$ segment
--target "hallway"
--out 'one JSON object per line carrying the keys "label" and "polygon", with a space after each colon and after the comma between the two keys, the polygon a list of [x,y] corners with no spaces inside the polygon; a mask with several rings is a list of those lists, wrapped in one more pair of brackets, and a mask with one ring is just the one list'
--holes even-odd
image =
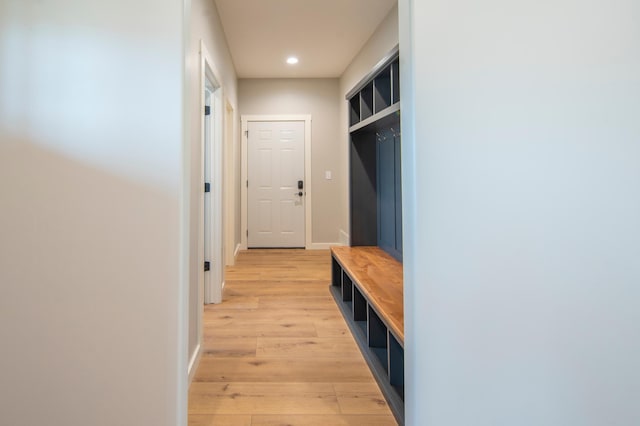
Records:
{"label": "hallway", "polygon": [[189,393],[189,426],[233,425],[368,425],[372,426],[397,425],[329,292],[330,258],[328,251],[282,250],[251,250],[240,253],[235,266],[227,269],[223,304],[205,306],[203,354]]}

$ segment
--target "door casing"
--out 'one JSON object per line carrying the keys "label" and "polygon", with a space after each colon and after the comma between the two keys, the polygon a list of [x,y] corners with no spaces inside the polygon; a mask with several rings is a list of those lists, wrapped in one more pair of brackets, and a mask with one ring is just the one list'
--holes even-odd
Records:
{"label": "door casing", "polygon": [[239,159],[239,146],[236,141],[236,127],[234,118],[235,108],[230,102],[226,97],[225,105],[224,150],[224,163],[223,167],[224,173],[224,189],[223,193],[224,203],[224,223],[223,230],[225,242],[224,245],[225,266],[233,266],[235,263],[235,258],[240,248],[240,242],[236,238],[236,200],[239,195],[238,192],[239,183],[236,174],[238,169]]}

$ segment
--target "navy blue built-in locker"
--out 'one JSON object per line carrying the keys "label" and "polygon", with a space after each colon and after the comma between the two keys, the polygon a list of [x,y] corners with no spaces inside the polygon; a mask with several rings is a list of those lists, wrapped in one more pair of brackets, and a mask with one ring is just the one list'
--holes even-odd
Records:
{"label": "navy blue built-in locker", "polygon": [[402,214],[400,136],[392,127],[377,133],[376,148],[376,170],[377,180],[376,184],[377,208],[377,234],[378,238],[377,245],[398,260],[402,262]]}
{"label": "navy blue built-in locker", "polygon": [[402,218],[400,111],[399,58],[397,48],[381,64],[372,74],[356,85],[346,97],[349,104],[350,113],[349,117],[351,141],[350,152],[350,242],[352,246],[371,246],[376,245],[401,262],[403,257]]}
{"label": "navy blue built-in locker", "polygon": [[403,242],[402,235],[403,237],[402,214],[402,182],[401,178],[402,174],[401,163],[401,138],[400,133],[394,134],[395,156],[395,169],[394,167],[395,175],[395,205],[396,219],[395,224],[396,232],[395,237],[396,245],[396,249],[399,253],[398,261],[402,261]]}

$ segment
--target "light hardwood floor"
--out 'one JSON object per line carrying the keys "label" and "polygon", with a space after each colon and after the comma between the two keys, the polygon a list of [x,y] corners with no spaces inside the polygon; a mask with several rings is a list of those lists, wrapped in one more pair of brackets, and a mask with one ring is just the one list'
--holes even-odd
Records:
{"label": "light hardwood floor", "polygon": [[189,393],[189,426],[229,425],[292,426],[378,426],[397,425],[329,292],[330,272],[330,255],[328,251],[282,250],[251,250],[240,253],[235,266],[226,269],[226,287],[222,304],[205,306],[203,354]]}

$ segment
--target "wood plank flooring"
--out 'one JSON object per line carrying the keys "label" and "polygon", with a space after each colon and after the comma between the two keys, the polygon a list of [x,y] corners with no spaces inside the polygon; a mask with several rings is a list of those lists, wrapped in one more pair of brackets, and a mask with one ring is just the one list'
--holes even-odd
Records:
{"label": "wood plank flooring", "polygon": [[189,426],[229,425],[292,426],[380,426],[397,425],[383,397],[329,292],[330,272],[330,255],[328,251],[282,250],[252,250],[239,253],[236,266],[226,269],[226,286],[222,304],[205,306],[203,353],[189,393]]}

